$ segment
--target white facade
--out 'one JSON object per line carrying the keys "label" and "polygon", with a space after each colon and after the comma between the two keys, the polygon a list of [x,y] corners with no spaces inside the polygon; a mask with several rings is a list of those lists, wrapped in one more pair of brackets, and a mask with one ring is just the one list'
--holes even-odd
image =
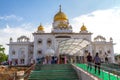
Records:
{"label": "white facade", "polygon": [[31,62],[28,61],[30,61],[33,55],[33,50],[32,52],[33,48],[33,43],[31,42],[29,42],[29,38],[25,37],[27,36],[22,36],[18,38],[17,41],[18,42],[12,42],[12,41],[11,39],[9,45],[8,43],[9,47],[9,61],[12,61],[13,66],[14,65],[18,64],[22,65],[26,65]]}
{"label": "white facade", "polygon": [[107,42],[105,38],[102,36],[98,36],[94,38],[94,41],[92,41],[92,33],[88,32],[86,26],[84,26],[84,23],[79,33],[76,33],[72,31],[72,26],[70,25],[66,15],[61,11],[61,7],[59,11],[54,17],[54,19],[52,27],[51,33],[45,33],[44,31],[44,27],[40,25],[35,33],[33,33],[34,40],[35,41],[31,42],[28,40],[30,39],[25,36],[22,36],[17,39],[17,42],[13,42],[12,39],[13,38],[10,38],[9,49],[9,61],[13,62],[12,63],[12,64],[16,64],[16,61],[18,65],[22,64],[25,65],[30,64],[31,60],[34,59],[35,61],[39,58],[43,58],[41,57],[48,55],[47,52],[47,51],[51,49],[54,53],[49,55],[59,55],[58,50],[59,42],[63,40],[74,38],[85,39],[91,42],[91,44],[87,46],[87,47],[82,50],[83,55],[80,56],[86,56],[86,53],[90,52],[93,55],[91,56],[95,56],[95,53],[98,52],[102,60],[105,61],[105,53],[106,53],[109,60],[109,62],[114,62],[114,55],[113,42],[112,38],[109,39],[111,40]]}

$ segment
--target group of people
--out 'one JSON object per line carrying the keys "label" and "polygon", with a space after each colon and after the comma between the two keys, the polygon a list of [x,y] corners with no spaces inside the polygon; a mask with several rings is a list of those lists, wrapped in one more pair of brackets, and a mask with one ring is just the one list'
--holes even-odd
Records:
{"label": "group of people", "polygon": [[87,60],[88,64],[87,69],[91,68],[90,69],[91,71],[92,67],[92,61],[94,64],[95,68],[95,72],[96,74],[96,69],[98,69],[98,74],[100,74],[100,70],[101,60],[98,54],[98,51],[96,54],[94,58],[92,58],[91,53],[90,55],[90,51],[87,56]]}
{"label": "group of people", "polygon": [[43,61],[43,64],[57,64],[58,62],[58,57],[56,56],[47,56],[43,59],[42,63]]}

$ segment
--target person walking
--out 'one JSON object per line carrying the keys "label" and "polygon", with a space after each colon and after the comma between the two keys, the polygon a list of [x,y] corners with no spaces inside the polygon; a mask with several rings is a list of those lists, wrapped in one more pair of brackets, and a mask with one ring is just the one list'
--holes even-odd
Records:
{"label": "person walking", "polygon": [[92,57],[90,53],[90,51],[87,56],[87,64],[88,62],[87,71],[90,67],[90,72],[92,68],[92,63],[91,65],[92,61]]}
{"label": "person walking", "polygon": [[100,74],[100,70],[101,60],[98,54],[98,52],[97,52],[94,58],[95,68],[95,74],[96,72],[96,68],[98,70],[98,74]]}

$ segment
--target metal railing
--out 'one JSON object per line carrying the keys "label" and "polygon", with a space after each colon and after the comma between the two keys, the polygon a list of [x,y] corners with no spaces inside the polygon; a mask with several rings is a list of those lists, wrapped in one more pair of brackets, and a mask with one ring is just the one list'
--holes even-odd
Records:
{"label": "metal railing", "polygon": [[35,64],[32,64],[34,65],[30,65],[32,66],[30,67],[25,71],[24,75],[24,79],[27,79],[29,77],[31,70],[33,70],[35,66]]}
{"label": "metal railing", "polygon": [[[118,71],[115,69],[114,69],[100,65],[99,68],[100,66],[100,74],[98,74],[98,69],[96,69],[96,74],[95,71],[95,64],[94,63],[90,63],[92,68],[90,71],[90,68],[86,68],[88,67],[88,64],[76,64],[77,66],[83,69],[89,73],[103,80],[120,80],[120,71]],[[97,67],[99,66],[97,65],[96,65]]]}
{"label": "metal railing", "polygon": [[21,78],[25,80],[28,80],[28,78],[30,74],[31,70],[33,70],[35,66],[35,64],[31,65],[28,69],[26,69],[23,76],[16,76],[16,78],[17,80]]}

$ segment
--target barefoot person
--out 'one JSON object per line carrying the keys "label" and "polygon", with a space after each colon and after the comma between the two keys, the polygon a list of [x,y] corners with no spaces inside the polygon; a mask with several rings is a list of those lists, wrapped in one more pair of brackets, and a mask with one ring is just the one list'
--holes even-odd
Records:
{"label": "barefoot person", "polygon": [[101,60],[98,54],[98,52],[97,52],[95,57],[94,58],[95,68],[95,72],[96,74],[96,69],[98,69],[98,73],[100,74],[100,70]]}
{"label": "barefoot person", "polygon": [[90,71],[92,68],[92,63],[91,65],[92,59],[92,55],[91,57],[90,51],[87,56],[87,64],[88,62],[87,71],[90,67]]}

